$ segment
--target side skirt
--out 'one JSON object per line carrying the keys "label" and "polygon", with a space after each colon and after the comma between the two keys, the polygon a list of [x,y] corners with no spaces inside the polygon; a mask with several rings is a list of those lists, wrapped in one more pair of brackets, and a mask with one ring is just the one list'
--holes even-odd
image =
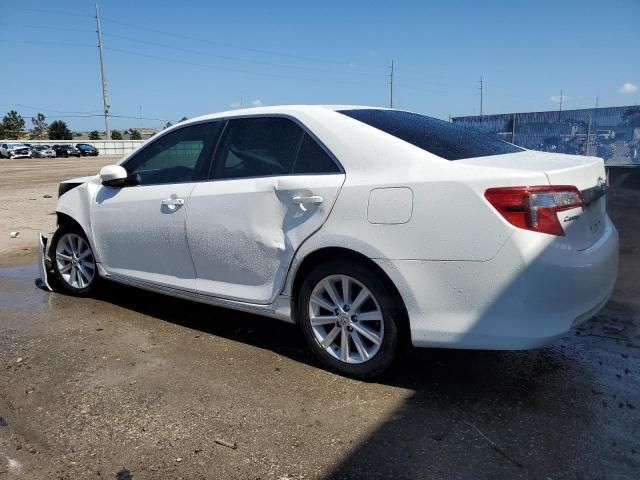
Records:
{"label": "side skirt", "polygon": [[97,263],[100,276],[106,279],[119,283],[170,296],[245,312],[277,319],[290,323],[295,323],[291,313],[291,299],[289,296],[281,295],[270,305],[262,305],[236,301],[217,297],[201,293],[158,284],[121,275],[107,273],[100,263]]}

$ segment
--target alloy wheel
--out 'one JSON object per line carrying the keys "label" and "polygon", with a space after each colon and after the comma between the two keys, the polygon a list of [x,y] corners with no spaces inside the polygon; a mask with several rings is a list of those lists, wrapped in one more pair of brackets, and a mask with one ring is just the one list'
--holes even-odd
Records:
{"label": "alloy wheel", "polygon": [[70,286],[76,289],[84,289],[90,285],[94,277],[96,268],[95,261],[91,248],[85,239],[79,235],[74,233],[67,233],[61,237],[57,244],[55,253],[57,267],[61,277]]}
{"label": "alloy wheel", "polygon": [[319,345],[330,355],[340,361],[350,364],[360,364],[370,360],[379,352],[384,336],[384,324],[382,311],[377,300],[372,293],[363,283],[348,275],[331,275],[320,280],[312,291],[309,302],[309,319],[314,336]]}

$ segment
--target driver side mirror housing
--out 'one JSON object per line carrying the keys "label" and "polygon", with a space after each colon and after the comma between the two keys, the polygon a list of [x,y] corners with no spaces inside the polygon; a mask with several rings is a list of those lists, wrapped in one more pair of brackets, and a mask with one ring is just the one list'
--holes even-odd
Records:
{"label": "driver side mirror housing", "polygon": [[121,187],[125,185],[127,180],[128,174],[126,170],[122,166],[118,165],[108,165],[101,168],[99,175],[102,185],[110,187]]}

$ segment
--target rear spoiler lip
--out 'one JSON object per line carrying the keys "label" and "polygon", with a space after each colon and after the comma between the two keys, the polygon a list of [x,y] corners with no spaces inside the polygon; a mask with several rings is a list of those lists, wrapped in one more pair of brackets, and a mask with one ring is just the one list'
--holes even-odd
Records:
{"label": "rear spoiler lip", "polygon": [[584,201],[584,205],[587,206],[599,199],[607,194],[609,190],[609,186],[607,181],[602,180],[602,178],[599,178],[598,184],[595,186],[581,191]]}

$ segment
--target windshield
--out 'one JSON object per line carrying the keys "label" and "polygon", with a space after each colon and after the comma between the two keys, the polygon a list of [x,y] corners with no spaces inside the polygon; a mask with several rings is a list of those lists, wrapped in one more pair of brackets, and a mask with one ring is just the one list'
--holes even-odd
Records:
{"label": "windshield", "polygon": [[340,110],[338,112],[385,132],[433,154],[448,160],[454,160],[519,152],[523,149],[507,142],[434,118],[414,113],[394,110],[366,109]]}

